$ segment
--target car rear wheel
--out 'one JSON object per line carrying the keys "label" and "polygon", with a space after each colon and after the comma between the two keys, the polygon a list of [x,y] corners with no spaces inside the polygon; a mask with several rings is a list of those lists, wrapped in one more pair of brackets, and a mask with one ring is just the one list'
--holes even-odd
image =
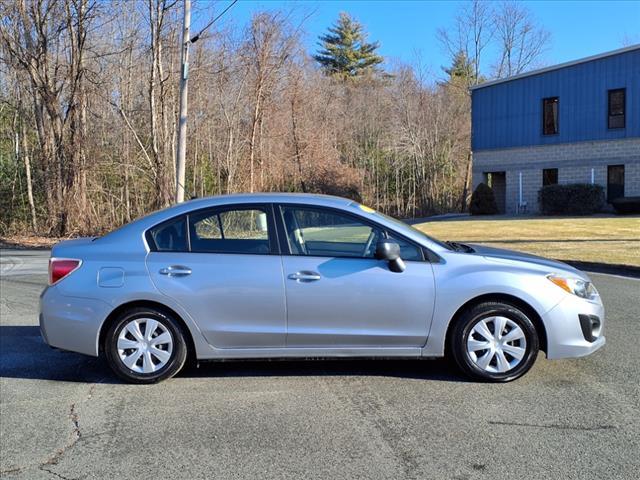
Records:
{"label": "car rear wheel", "polygon": [[108,364],[119,377],[131,383],[155,383],[171,377],[178,373],[186,362],[187,348],[182,330],[177,321],[170,315],[162,311],[151,308],[136,308],[125,312],[110,326],[106,336],[104,348]]}
{"label": "car rear wheel", "polygon": [[530,318],[519,308],[511,304],[499,302],[484,302],[470,308],[461,315],[455,325],[451,337],[450,350],[457,364],[464,373],[473,378],[485,381],[498,382],[506,382],[514,380],[525,374],[533,365],[537,357],[539,346],[537,331]]}

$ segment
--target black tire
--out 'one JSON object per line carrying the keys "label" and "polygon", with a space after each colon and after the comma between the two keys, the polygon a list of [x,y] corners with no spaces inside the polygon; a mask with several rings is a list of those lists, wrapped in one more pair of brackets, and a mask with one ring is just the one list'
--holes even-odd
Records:
{"label": "black tire", "polygon": [[[473,379],[490,382],[507,382],[515,380],[525,374],[534,365],[539,349],[539,339],[535,326],[529,317],[519,308],[508,303],[493,301],[488,301],[476,305],[463,312],[456,321],[450,339],[449,349],[455,362],[462,372]],[[526,342],[524,355],[520,361],[512,368],[504,372],[490,372],[479,367],[473,360],[467,350],[467,341],[473,329],[480,321],[495,316],[505,317],[515,323],[523,331]],[[507,359],[516,359],[507,355]]]}
{"label": "black tire", "polygon": [[[174,376],[181,370],[187,360],[187,346],[185,340],[185,333],[179,323],[168,313],[154,308],[138,307],[124,312],[112,323],[106,334],[104,344],[104,351],[107,362],[116,375],[129,383],[144,384],[156,383]],[[120,357],[117,344],[120,333],[133,319],[154,319],[171,334],[172,344],[172,351],[165,365],[151,373],[143,373],[135,371],[125,365]],[[154,356],[155,362],[159,360]]]}

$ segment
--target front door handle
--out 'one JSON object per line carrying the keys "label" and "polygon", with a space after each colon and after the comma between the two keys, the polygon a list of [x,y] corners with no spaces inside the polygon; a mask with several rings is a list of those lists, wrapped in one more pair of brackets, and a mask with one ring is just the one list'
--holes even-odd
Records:
{"label": "front door handle", "polygon": [[321,276],[317,273],[312,271],[301,271],[288,275],[288,279],[297,281],[303,283],[307,283],[320,280]]}
{"label": "front door handle", "polygon": [[192,271],[189,267],[178,265],[174,265],[160,269],[159,274],[166,275],[171,277],[173,276],[178,277],[191,275]]}

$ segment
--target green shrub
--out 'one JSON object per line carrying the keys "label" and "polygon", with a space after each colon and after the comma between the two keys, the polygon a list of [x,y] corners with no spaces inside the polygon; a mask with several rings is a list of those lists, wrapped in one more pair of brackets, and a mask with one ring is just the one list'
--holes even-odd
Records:
{"label": "green shrub", "polygon": [[480,183],[472,194],[469,210],[472,215],[490,215],[497,214],[498,210],[493,191],[489,186],[484,183]]}
{"label": "green shrub", "polygon": [[542,187],[539,191],[538,197],[541,213],[544,215],[586,215],[599,212],[603,208],[605,201],[604,190],[602,186],[589,184],[570,184],[566,185],[550,185]]}

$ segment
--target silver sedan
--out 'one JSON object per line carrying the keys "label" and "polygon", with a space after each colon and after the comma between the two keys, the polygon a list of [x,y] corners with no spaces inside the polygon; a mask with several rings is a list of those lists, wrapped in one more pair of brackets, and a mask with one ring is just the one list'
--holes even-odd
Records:
{"label": "silver sedan", "polygon": [[604,309],[597,291],[585,274],[563,263],[505,250],[438,241],[407,225],[350,200],[328,196],[295,194],[244,194],[197,199],[148,215],[104,236],[65,241],[54,246],[49,266],[50,284],[41,295],[40,329],[46,342],[53,347],[104,358],[117,375],[130,382],[152,383],[174,376],[187,361],[260,358],[389,357],[426,358],[450,355],[465,374],[479,380],[503,382],[518,378],[532,367],[540,349],[551,359],[585,356],[604,346]]}

